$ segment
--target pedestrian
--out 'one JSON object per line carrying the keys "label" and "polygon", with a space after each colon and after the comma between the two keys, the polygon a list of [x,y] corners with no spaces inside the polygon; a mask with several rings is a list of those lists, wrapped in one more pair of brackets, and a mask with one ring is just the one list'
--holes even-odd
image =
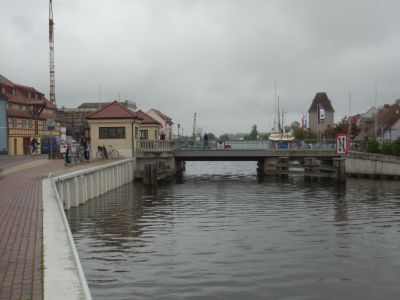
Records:
{"label": "pedestrian", "polygon": [[71,146],[72,145],[68,144],[66,149],[65,156],[65,165],[70,164],[71,162]]}
{"label": "pedestrian", "polygon": [[38,142],[36,138],[33,138],[31,142],[32,154],[38,154]]}
{"label": "pedestrian", "polygon": [[204,151],[206,148],[209,149],[209,139],[207,133],[205,133],[204,136]]}

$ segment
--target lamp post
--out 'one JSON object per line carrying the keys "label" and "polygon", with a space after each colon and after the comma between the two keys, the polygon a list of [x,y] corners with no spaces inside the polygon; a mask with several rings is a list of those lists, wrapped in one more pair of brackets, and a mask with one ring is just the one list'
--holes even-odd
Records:
{"label": "lamp post", "polygon": [[178,140],[180,140],[180,123],[177,124],[178,130]]}

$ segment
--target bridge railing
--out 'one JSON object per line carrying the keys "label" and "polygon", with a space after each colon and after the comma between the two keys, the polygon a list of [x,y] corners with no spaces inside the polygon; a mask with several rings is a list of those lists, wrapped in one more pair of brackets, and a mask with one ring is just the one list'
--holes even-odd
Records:
{"label": "bridge railing", "polygon": [[166,152],[174,150],[174,147],[175,141],[163,140],[140,140],[138,141],[137,142],[137,151],[144,152]]}
{"label": "bridge railing", "polygon": [[[144,152],[166,152],[178,150],[266,150],[273,149],[286,150],[285,148],[280,146],[278,143],[267,140],[259,141],[253,141],[233,140],[220,142],[218,141],[209,141],[206,143],[202,140],[141,140],[137,142],[137,151]],[[323,140],[319,141],[314,140],[306,142],[300,141],[292,141],[287,149],[310,149],[333,150],[336,148],[333,140]]]}
{"label": "bridge railing", "polygon": [[288,148],[283,147],[278,143],[267,140],[255,141],[233,140],[220,142],[216,141],[210,141],[206,143],[202,140],[182,140],[180,141],[176,141],[172,146],[174,150],[261,150],[278,149],[282,150],[293,149],[322,149],[331,150],[335,149],[335,145],[333,140],[323,140],[319,141],[313,140],[305,142],[303,141],[294,141],[290,142]]}

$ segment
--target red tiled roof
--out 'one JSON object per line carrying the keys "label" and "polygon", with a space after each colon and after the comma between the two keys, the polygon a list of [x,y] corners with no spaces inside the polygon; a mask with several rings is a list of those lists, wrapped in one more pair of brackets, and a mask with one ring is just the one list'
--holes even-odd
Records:
{"label": "red tiled roof", "polygon": [[161,125],[161,123],[156,120],[149,115],[144,112],[140,110],[136,112],[136,115],[142,119],[142,124],[152,124]]}
{"label": "red tiled roof", "polygon": [[[56,109],[56,105],[52,103],[44,97],[44,94],[36,90],[35,88],[14,83],[8,80],[0,80],[0,86],[5,87],[8,91],[2,95],[7,99],[7,102],[18,104],[31,105],[44,105],[48,108],[52,109]],[[13,95],[10,91],[10,89],[16,89],[16,95]],[[41,99],[39,99],[34,96],[35,94],[40,96]],[[32,97],[30,98],[28,97],[28,93],[31,93]]]}
{"label": "red tiled roof", "polygon": [[125,107],[118,102],[117,101],[113,101],[113,102],[106,106],[90,114],[87,118],[88,119],[132,119],[136,118],[137,119],[141,119],[141,118],[137,116],[134,112]]}
{"label": "red tiled roof", "polygon": [[172,119],[164,114],[158,110],[156,109],[151,109],[153,110],[162,118],[169,124],[171,125],[173,124]]}
{"label": "red tiled roof", "polygon": [[361,115],[359,114],[351,116],[350,115],[350,120],[353,121],[358,121],[361,117]]}
{"label": "red tiled roof", "polygon": [[[35,119],[35,117],[32,112],[28,111],[22,111],[11,109],[9,109],[8,112],[8,117],[13,117],[31,119]],[[49,119],[53,119],[55,118],[55,114],[51,114],[42,112],[39,116],[38,119],[43,120]]]}

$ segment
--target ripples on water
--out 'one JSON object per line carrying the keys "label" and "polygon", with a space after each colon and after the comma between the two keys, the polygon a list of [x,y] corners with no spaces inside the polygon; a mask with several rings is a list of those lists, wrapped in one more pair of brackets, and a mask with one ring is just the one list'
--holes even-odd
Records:
{"label": "ripples on water", "polygon": [[305,184],[302,179],[282,181],[276,180],[260,182],[255,175],[255,164],[247,162],[230,162],[204,163],[188,163],[186,173],[177,183],[165,184],[150,190],[137,183],[124,186],[67,212],[84,270],[94,299],[400,299],[400,182],[351,179],[341,188],[332,184]]}

